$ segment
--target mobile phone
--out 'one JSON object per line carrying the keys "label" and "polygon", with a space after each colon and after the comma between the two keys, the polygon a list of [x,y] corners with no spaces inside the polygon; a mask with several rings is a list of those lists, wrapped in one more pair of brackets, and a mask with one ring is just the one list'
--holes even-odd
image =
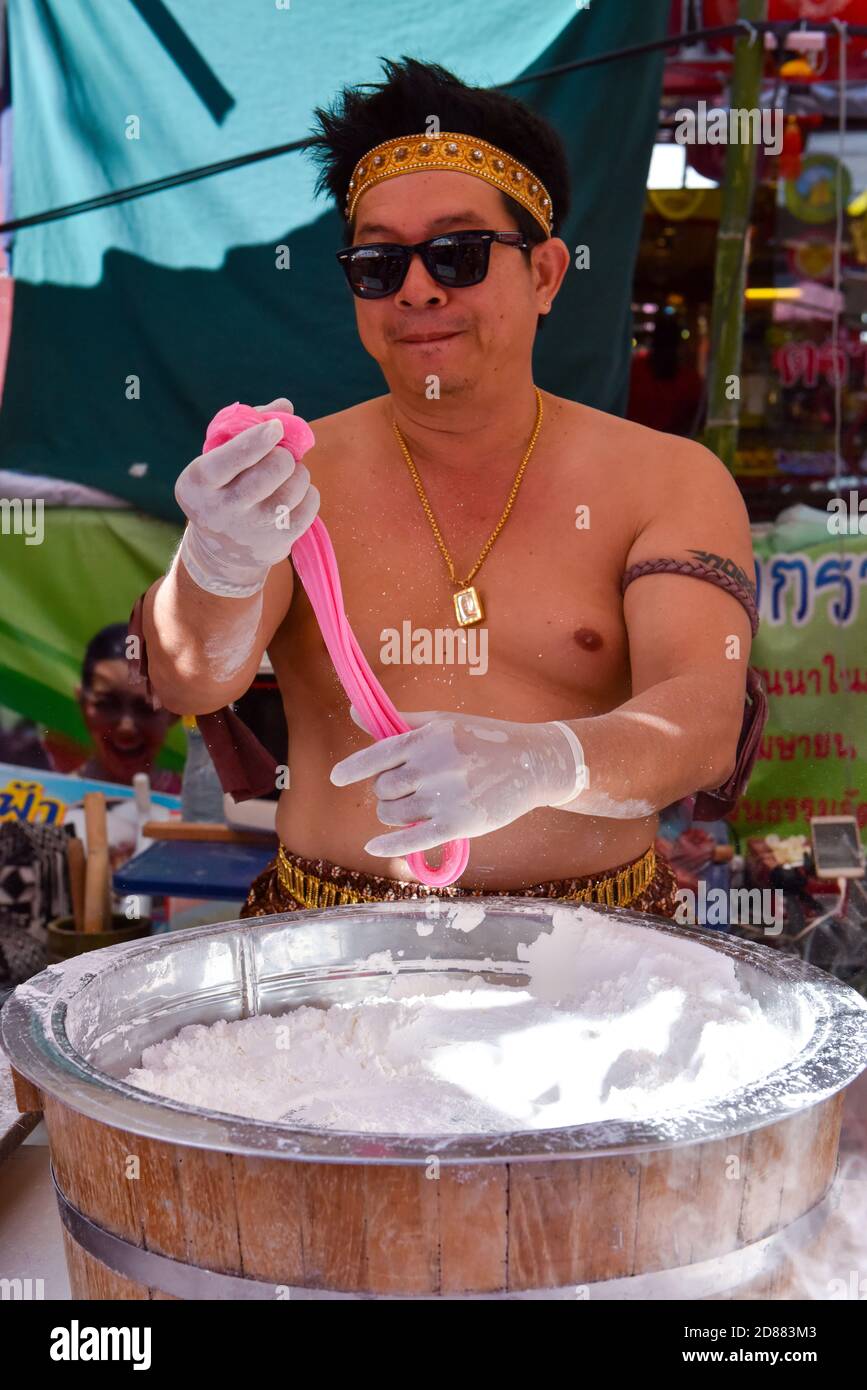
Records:
{"label": "mobile phone", "polygon": [[859,924],[867,924],[867,885],[864,880],[854,880],[849,884],[848,899],[849,914],[856,918]]}
{"label": "mobile phone", "polygon": [[842,816],[812,817],[810,824],[815,875],[820,879],[863,878],[865,873],[864,852],[860,842],[857,823],[854,817]]}

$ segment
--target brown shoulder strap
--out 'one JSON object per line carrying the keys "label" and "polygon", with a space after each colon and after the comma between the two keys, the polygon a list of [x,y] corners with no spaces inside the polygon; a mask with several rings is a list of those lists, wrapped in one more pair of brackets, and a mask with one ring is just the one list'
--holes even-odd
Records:
{"label": "brown shoulder strap", "polygon": [[740,798],[746,790],[758,755],[761,738],[768,716],[767,696],[759,673],[755,667],[748,667],[747,671],[745,705],[741,732],[737,746],[735,766],[731,775],[725,783],[716,789],[697,792],[692,818],[697,821],[711,821],[724,818],[734,811]]}
{"label": "brown shoulder strap", "polygon": [[[223,788],[238,802],[262,796],[274,790],[276,783],[276,761],[240,717],[228,705],[218,711],[195,716]],[[136,683],[144,682],[148,695],[158,699],[148,676],[148,660],[142,620],[144,593],[136,601],[129,619],[128,635],[139,639],[133,645],[129,658],[132,680]]]}
{"label": "brown shoulder strap", "polygon": [[636,579],[648,574],[675,573],[708,581],[726,590],[742,604],[750,619],[752,635],[756,635],[759,625],[759,614],[753,597],[734,576],[709,564],[701,562],[661,558],[632,565],[624,574],[621,583],[621,593],[625,592],[628,585]]}

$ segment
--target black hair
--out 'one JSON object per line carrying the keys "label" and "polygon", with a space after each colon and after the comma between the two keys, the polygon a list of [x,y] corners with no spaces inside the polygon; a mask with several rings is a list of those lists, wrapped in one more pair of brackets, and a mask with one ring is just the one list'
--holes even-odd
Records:
{"label": "black hair", "polygon": [[[345,88],[331,107],[314,109],[317,125],[308,144],[320,169],[315,192],[331,194],[343,215],[347,186],[357,163],[372,147],[404,135],[427,133],[428,118],[436,115],[441,129],[477,137],[499,147],[533,172],[546,187],[553,205],[552,234],[556,235],[568,211],[570,198],[568,165],[562,140],[550,124],[518,100],[494,90],[469,86],[443,67],[404,56],[399,62],[380,59],[387,81]],[[546,239],[544,230],[530,212],[504,192],[504,202],[531,247]]]}
{"label": "black hair", "polygon": [[126,645],[129,625],[120,622],[108,625],[96,633],[91,639],[85,651],[82,668],[82,686],[86,689],[90,688],[96,664],[101,661],[127,658]]}
{"label": "black hair", "polygon": [[55,771],[52,761],[45,747],[36,724],[30,720],[21,717],[10,730],[4,730],[0,725],[0,761],[26,767],[50,771]]}

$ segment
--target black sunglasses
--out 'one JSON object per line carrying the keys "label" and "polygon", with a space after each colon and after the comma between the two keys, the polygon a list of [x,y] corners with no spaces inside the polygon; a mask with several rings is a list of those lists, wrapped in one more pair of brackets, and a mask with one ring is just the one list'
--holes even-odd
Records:
{"label": "black sunglasses", "polygon": [[391,243],[359,245],[339,250],[336,255],[343,268],[350,287],[357,296],[366,299],[376,299],[394,294],[403,284],[414,254],[419,254],[430,276],[439,284],[447,288],[461,288],[475,285],[483,281],[488,271],[491,245],[496,242],[523,250],[529,249],[529,244],[520,232],[498,232],[490,230],[467,230],[442,235],[414,245]]}

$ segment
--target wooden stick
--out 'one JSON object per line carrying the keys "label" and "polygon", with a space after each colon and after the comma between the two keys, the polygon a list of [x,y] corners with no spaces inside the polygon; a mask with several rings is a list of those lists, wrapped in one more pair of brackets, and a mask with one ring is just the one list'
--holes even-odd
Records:
{"label": "wooden stick", "polygon": [[108,930],[110,925],[110,903],[109,862],[105,795],[100,792],[85,793],[84,803],[87,838],[87,855],[85,880],[84,932],[99,932]]}
{"label": "wooden stick", "polygon": [[106,806],[105,795],[100,791],[85,793],[84,800],[85,822],[88,854],[97,849],[108,849]]}
{"label": "wooden stick", "polygon": [[84,933],[94,933],[107,931],[109,926],[109,913],[107,909],[107,891],[109,872],[109,861],[107,849],[97,849],[88,853],[86,863],[85,886]]}
{"label": "wooden stick", "polygon": [[220,823],[186,822],[175,820],[147,821],[142,828],[142,833],[145,837],[156,840],[180,840],[209,842],[271,844],[277,839],[276,834],[270,831],[244,830],[236,829]]}
{"label": "wooden stick", "polygon": [[84,928],[86,859],[83,841],[77,836],[73,836],[68,839],[67,848],[67,857],[72,907],[75,930],[81,932]]}

